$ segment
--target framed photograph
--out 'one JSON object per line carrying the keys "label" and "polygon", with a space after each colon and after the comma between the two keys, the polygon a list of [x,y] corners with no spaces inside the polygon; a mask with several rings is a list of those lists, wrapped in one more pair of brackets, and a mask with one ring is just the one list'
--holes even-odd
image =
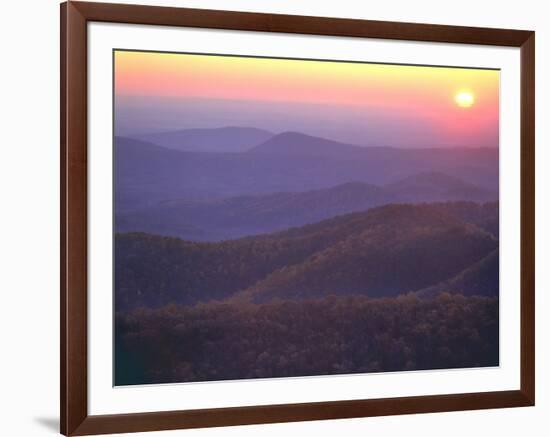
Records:
{"label": "framed photograph", "polygon": [[534,405],[534,143],[535,35],[527,31],[96,3],[67,2],[61,5],[61,430],[66,436],[526,406]]}

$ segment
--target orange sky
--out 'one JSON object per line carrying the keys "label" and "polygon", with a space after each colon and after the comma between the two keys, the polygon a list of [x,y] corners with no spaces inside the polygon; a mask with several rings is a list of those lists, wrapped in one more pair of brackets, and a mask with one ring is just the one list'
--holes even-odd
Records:
{"label": "orange sky", "polygon": [[[388,116],[413,113],[418,117],[428,117],[451,134],[455,131],[485,129],[498,124],[499,106],[499,71],[491,70],[411,66],[255,58],[123,51],[115,51],[115,88],[117,96],[144,96],[190,98],[200,98],[309,103],[339,106],[359,106],[383,112]],[[476,102],[469,108],[460,107],[455,101],[456,94],[465,90],[474,96]]]}

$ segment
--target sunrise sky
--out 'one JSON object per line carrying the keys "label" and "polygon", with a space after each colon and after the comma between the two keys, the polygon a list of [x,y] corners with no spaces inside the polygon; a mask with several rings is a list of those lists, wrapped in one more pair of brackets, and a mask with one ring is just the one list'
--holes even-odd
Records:
{"label": "sunrise sky", "polygon": [[276,59],[122,51],[115,51],[116,132],[120,134],[198,127],[220,127],[230,125],[257,127],[276,132],[293,130],[361,145],[388,145],[398,147],[498,147],[499,71],[489,70]]}

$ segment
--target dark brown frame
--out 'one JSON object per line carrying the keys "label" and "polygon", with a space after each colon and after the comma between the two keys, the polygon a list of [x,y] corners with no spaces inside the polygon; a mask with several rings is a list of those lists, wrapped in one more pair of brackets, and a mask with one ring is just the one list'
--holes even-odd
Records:
{"label": "dark brown frame", "polygon": [[[61,432],[66,435],[82,435],[299,421],[527,406],[535,405],[535,290],[534,286],[535,226],[535,33],[530,31],[465,27],[236,12],[69,1],[61,5],[61,320]],[[89,21],[178,26],[353,37],[521,47],[521,353],[521,390],[443,395],[308,403],[109,415],[89,416],[87,406],[87,107],[87,25]]]}

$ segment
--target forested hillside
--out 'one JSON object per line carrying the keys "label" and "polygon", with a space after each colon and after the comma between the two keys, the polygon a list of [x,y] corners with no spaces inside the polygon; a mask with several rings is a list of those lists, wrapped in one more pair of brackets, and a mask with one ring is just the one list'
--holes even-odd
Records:
{"label": "forested hillside", "polygon": [[350,214],[282,232],[216,243],[200,243],[143,234],[121,234],[116,236],[116,304],[118,310],[141,307],[156,308],[170,303],[183,304],[228,299],[265,302],[275,298],[314,298],[334,294],[342,295],[391,296],[424,289],[454,277],[478,262],[498,248],[497,238],[481,227],[498,211],[488,205],[484,207],[473,203],[444,203],[419,205],[391,205],[372,209],[366,212]]}
{"label": "forested hillside", "polygon": [[143,309],[117,314],[116,371],[115,380],[117,385],[278,377],[469,367],[495,366],[499,365],[498,328],[498,299],[442,294],[432,299],[420,299],[412,294],[394,298],[372,299],[362,296],[334,297],[299,301],[287,300],[261,304],[244,303],[237,305],[225,303],[211,303],[188,307],[172,305],[157,310]]}

